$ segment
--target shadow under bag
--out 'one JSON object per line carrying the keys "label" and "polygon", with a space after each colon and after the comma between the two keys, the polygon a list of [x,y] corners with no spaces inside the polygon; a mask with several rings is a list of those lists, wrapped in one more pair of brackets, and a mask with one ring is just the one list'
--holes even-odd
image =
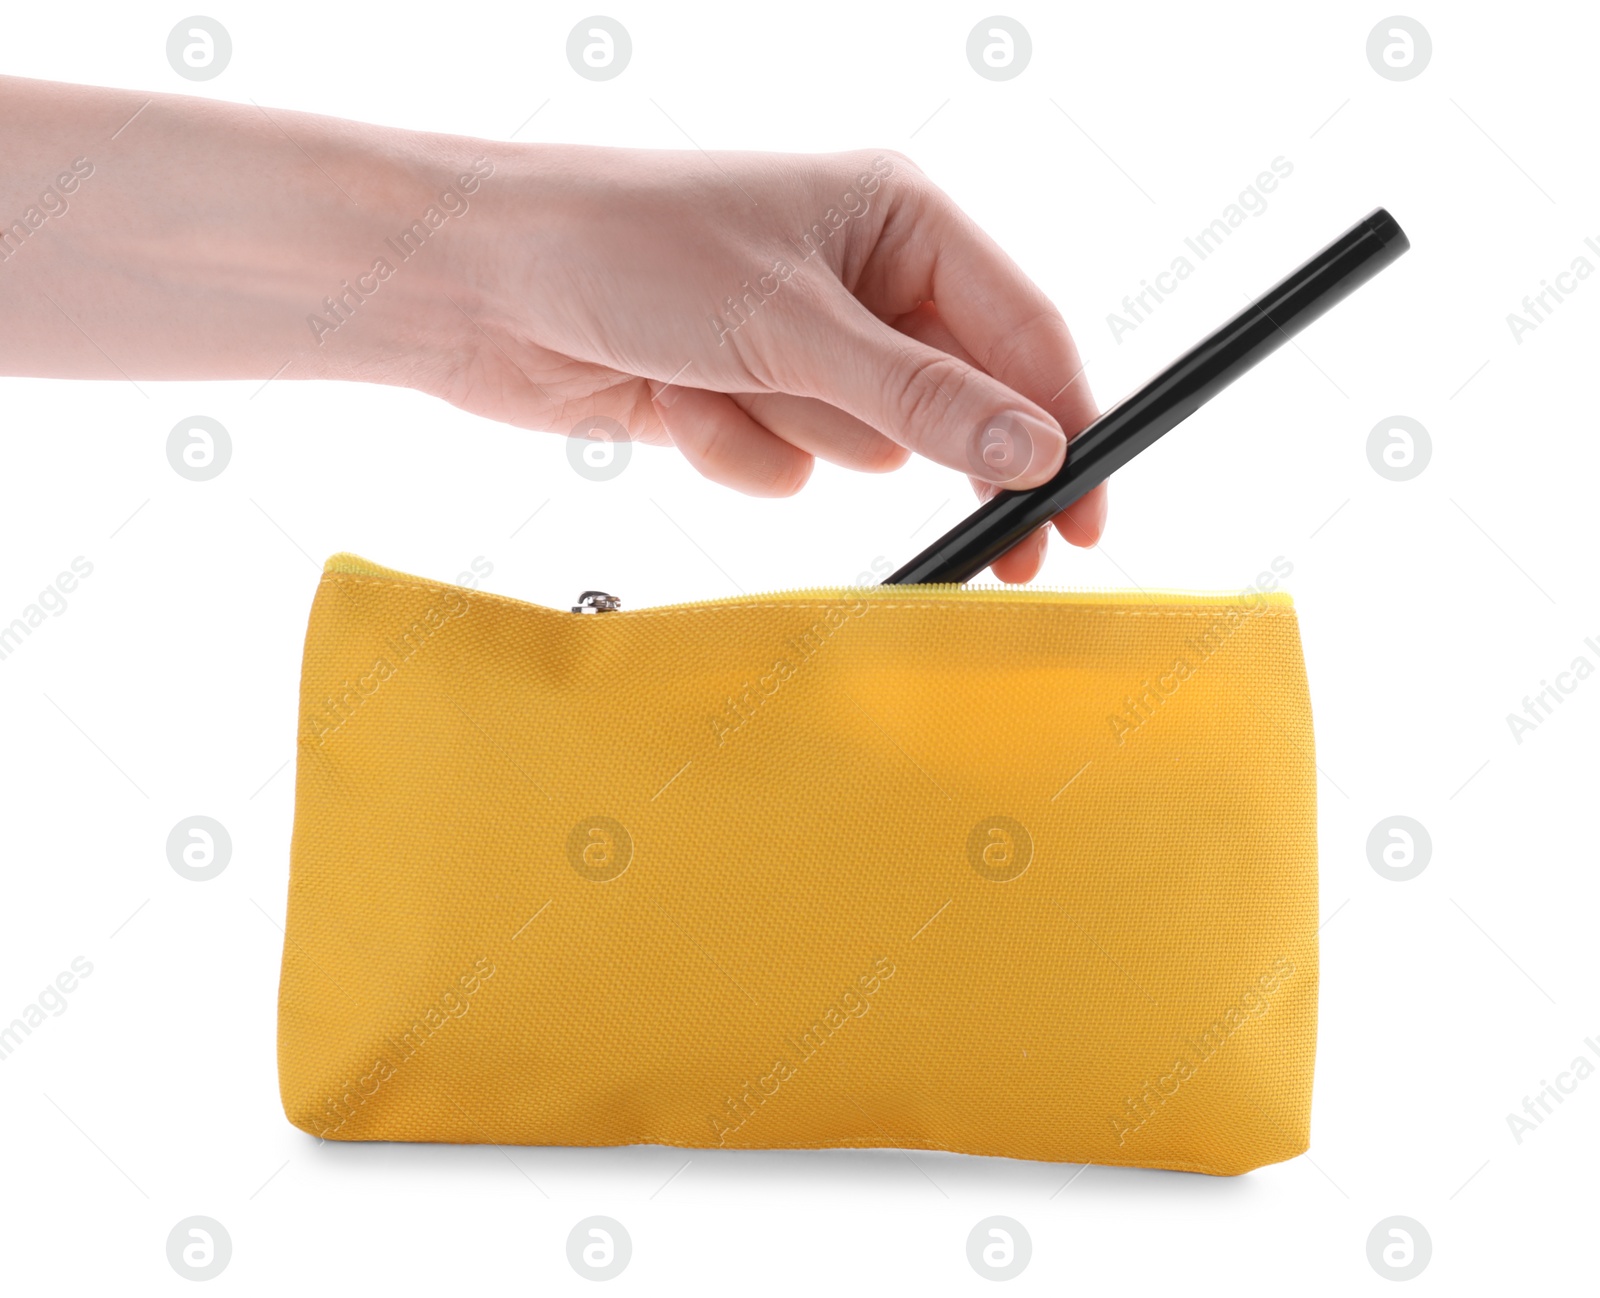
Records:
{"label": "shadow under bag", "polygon": [[1316,788],[1311,716],[1296,617],[1287,595],[1076,594],[908,585],[810,591],[585,616],[408,576],[342,554],[329,561],[312,609],[305,647],[278,1052],[282,1101],[291,1123],[326,1139],[757,1148],[892,1147],[1237,1174],[1308,1149],[1317,1006]]}

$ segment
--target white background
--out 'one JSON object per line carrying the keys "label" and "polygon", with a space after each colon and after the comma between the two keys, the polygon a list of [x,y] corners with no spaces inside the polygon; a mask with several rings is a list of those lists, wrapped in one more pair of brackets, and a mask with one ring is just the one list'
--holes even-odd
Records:
{"label": "white background", "polygon": [[[10,621],[79,554],[95,572],[0,668],[6,830],[0,1020],[10,1019],[78,955],[95,971],[1,1068],[0,1284],[11,1292],[187,1292],[164,1255],[172,1224],[201,1213],[227,1226],[235,1253],[215,1292],[586,1292],[564,1257],[568,1229],[595,1212],[624,1222],[635,1250],[618,1292],[982,1291],[964,1253],[972,1224],[1005,1213],[1032,1233],[1033,1257],[1018,1290],[1343,1294],[1384,1288],[1365,1257],[1368,1230],[1391,1213],[1423,1222],[1435,1252],[1416,1289],[1453,1293],[1590,1285],[1600,1078],[1590,1079],[1518,1145],[1505,1118],[1600,1036],[1593,803],[1599,678],[1518,745],[1504,718],[1597,639],[1594,368],[1600,279],[1588,281],[1519,345],[1505,317],[1600,236],[1592,7],[1443,5],[1411,11],[1432,33],[1432,64],[1411,82],[1378,77],[1364,48],[1384,9],[1358,5],[1015,5],[1035,48],[1024,74],[1000,84],[975,75],[964,52],[981,5],[610,5],[633,36],[633,63],[610,83],[582,81],[565,62],[566,36],[586,8],[282,3],[210,7],[234,40],[227,72],[196,86],[171,72],[164,43],[185,9],[138,4],[7,7],[4,72],[220,98],[491,137],[529,140],[806,151],[873,145],[907,151],[1012,253],[1067,314],[1101,403],[1111,402],[1372,206],[1387,204],[1411,235],[1412,253],[1115,478],[1106,542],[1096,553],[1054,548],[1041,581],[1056,586],[1240,588],[1279,556],[1292,563],[1318,727],[1323,908],[1321,1029],[1311,1155],[1234,1179],[1123,1169],[1073,1167],[899,1152],[713,1153],[324,1145],[288,1126],[278,1105],[274,1041],[301,636],[321,559],[340,549],[438,579],[490,562],[486,589],[561,607],[592,586],[639,605],[853,580],[878,557],[898,565],[971,507],[964,480],[922,462],[884,479],[821,466],[798,499],[754,502],[703,481],[669,450],[641,447],[616,481],[591,484],[568,467],[565,438],[504,429],[413,393],[357,386],[3,381],[0,621]],[[1294,173],[1146,324],[1116,342],[1105,317],[1280,155]],[[174,474],[163,449],[174,422],[199,412],[223,421],[235,443],[228,470],[202,485]],[[1410,883],[1379,878],[1365,855],[1368,831],[1392,813],[1420,819],[1434,840],[1430,867]],[[167,831],[192,813],[227,825],[235,854],[214,882],[184,881],[166,863]],[[1367,463],[1368,431],[1398,413],[1429,428],[1432,462],[1411,482],[1388,482]]]}

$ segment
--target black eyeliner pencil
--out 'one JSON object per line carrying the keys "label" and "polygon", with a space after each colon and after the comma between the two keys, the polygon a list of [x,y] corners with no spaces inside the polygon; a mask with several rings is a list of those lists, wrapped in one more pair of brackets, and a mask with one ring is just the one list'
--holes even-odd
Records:
{"label": "black eyeliner pencil", "polygon": [[1245,372],[1406,251],[1410,241],[1387,210],[1379,207],[1127,398],[1094,421],[1070,441],[1064,466],[1050,481],[1032,490],[1003,491],[885,580],[884,584],[962,583],[969,580],[1139,454]]}

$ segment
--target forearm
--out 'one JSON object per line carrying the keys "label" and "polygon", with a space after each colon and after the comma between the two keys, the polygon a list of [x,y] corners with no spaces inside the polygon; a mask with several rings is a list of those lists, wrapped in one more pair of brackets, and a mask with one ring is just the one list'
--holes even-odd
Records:
{"label": "forearm", "polygon": [[0,373],[43,377],[185,379],[321,377],[412,383],[410,370],[464,329],[452,261],[442,246],[496,167],[482,142],[198,99],[0,78]]}

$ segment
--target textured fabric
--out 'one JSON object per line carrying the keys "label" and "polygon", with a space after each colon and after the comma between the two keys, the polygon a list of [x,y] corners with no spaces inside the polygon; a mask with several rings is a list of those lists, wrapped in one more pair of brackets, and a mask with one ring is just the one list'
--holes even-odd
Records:
{"label": "textured fabric", "polygon": [[291,1122],[325,1138],[572,1145],[655,1143],[697,1147],[898,1147],[1236,1174],[1307,1149],[1317,1005],[1315,772],[1310,711],[1295,614],[1286,596],[1090,595],[904,587],[808,592],[583,616],[415,578],[338,555],[318,587],[305,647],[279,1041],[281,1096]]}

